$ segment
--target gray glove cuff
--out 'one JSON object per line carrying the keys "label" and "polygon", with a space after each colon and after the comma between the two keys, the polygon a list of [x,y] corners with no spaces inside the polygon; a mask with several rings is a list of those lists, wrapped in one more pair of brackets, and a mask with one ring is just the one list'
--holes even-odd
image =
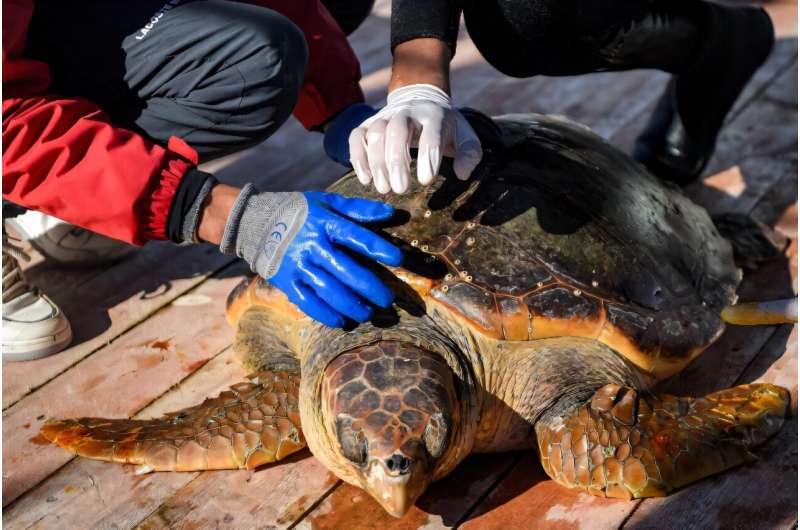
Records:
{"label": "gray glove cuff", "polygon": [[268,192],[258,193],[252,185],[248,184],[242,190],[234,204],[227,220],[219,250],[226,254],[234,254],[245,260],[255,272],[267,280],[275,275],[290,243],[306,221],[308,210],[307,201],[302,193],[294,192]]}

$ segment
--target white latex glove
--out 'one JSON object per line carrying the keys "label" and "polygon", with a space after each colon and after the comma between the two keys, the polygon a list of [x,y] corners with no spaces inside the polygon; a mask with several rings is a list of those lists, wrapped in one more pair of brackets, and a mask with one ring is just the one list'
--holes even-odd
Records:
{"label": "white latex glove", "polygon": [[438,173],[443,154],[454,158],[454,171],[459,179],[466,180],[482,159],[482,150],[480,141],[472,128],[460,112],[453,107],[450,96],[438,87],[428,84],[414,84],[397,89],[388,94],[386,106],[351,132],[349,139],[350,159],[359,180],[365,186],[372,181],[377,191],[385,195],[391,190],[399,194],[407,191],[410,180],[410,148],[418,146],[417,177],[422,185],[429,185]]}

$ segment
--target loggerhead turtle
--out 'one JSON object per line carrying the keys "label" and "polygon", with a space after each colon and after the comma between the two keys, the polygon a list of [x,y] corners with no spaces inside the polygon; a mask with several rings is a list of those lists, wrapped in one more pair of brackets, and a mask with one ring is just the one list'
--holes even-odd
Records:
{"label": "loggerhead turtle", "polygon": [[580,125],[538,115],[514,115],[476,123],[486,149],[485,161],[468,182],[442,177],[430,188],[413,187],[408,194],[386,198],[361,187],[352,172],[331,186],[331,192],[388,200],[400,213],[382,229],[406,250],[404,268],[381,272],[398,295],[394,307],[376,312],[371,322],[347,330],[327,328],[302,315],[281,293],[258,278],[243,282],[228,296],[227,317],[238,330],[236,346],[252,378],[195,407],[152,420],[80,419],[47,422],[41,432],[54,443],[86,457],[141,465],[143,471],[251,468],[280,460],[305,446],[341,479],[367,490],[391,515],[402,516],[431,482],[448,475],[469,453],[536,449],[546,472],[560,484],[602,496],[625,498],[656,496],[752,459],[749,450],[777,432],[783,424],[790,394],[770,384],[745,384],[695,399],[648,392],[655,383],[681,370],[723,332],[722,310],[734,303],[741,275],[733,260],[731,245],[720,236],[705,211],[674,190],[665,187],[632,160]]}

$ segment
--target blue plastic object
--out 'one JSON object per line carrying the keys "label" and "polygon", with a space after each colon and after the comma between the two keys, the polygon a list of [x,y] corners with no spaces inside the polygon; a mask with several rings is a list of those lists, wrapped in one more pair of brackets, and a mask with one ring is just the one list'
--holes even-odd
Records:
{"label": "blue plastic object", "polygon": [[347,198],[334,193],[305,192],[308,203],[308,215],[305,223],[290,244],[277,273],[268,282],[286,293],[290,301],[315,320],[332,327],[343,327],[346,322],[345,317],[361,322],[369,320],[373,309],[367,302],[383,307],[389,307],[395,296],[375,274],[356,262],[344,249],[348,249],[387,265],[399,266],[403,259],[401,250],[360,224],[385,220],[393,216],[394,208],[381,202],[357,198]]}
{"label": "blue plastic object", "polygon": [[350,167],[349,137],[352,130],[360,126],[362,122],[377,113],[377,109],[363,103],[357,103],[347,107],[334,117],[325,133],[323,144],[325,152],[330,158],[346,167]]}

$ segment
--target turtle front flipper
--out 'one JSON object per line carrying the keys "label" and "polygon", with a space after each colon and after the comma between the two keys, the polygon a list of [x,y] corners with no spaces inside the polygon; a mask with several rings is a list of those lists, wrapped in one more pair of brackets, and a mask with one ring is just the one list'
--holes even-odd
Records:
{"label": "turtle front flipper", "polygon": [[250,381],[237,384],[215,398],[209,398],[199,405],[169,414],[161,418],[148,420],[86,418],[48,421],[41,430],[44,437],[63,448],[88,458],[142,466],[141,471],[191,471],[217,469],[253,468],[282,459],[306,446],[300,423],[298,400],[300,375],[293,371],[262,371],[251,377]]}
{"label": "turtle front flipper", "polygon": [[662,496],[679,487],[755,459],[750,449],[763,443],[782,427],[790,398],[787,390],[770,384],[749,384],[723,390],[701,398],[676,397],[671,395],[647,396],[629,387],[609,383],[597,391],[588,403],[559,415],[551,415],[535,424],[541,460],[546,472],[561,485],[571,488],[581,487],[596,495],[626,499]]}

